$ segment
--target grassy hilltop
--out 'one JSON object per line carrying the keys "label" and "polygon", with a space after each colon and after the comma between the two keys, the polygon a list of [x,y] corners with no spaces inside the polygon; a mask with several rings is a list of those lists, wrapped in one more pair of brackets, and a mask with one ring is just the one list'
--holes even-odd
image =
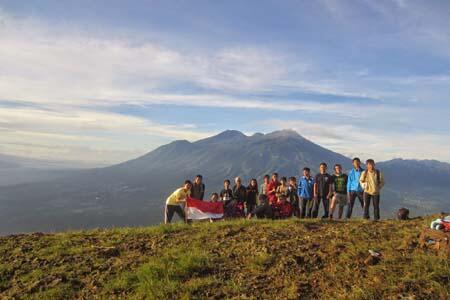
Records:
{"label": "grassy hilltop", "polygon": [[[258,299],[448,299],[450,292],[450,266],[449,257],[433,251],[420,248],[418,242],[420,233],[429,223],[430,217],[406,222],[390,221],[375,222],[356,220],[347,222],[307,221],[290,220],[286,221],[245,221],[206,223],[152,227],[148,228],[99,230],[53,234],[37,234],[0,237],[0,299],[112,299],[116,298],[147,299],[221,299],[225,298]],[[378,262],[368,262],[369,249],[378,251],[383,255]]]}

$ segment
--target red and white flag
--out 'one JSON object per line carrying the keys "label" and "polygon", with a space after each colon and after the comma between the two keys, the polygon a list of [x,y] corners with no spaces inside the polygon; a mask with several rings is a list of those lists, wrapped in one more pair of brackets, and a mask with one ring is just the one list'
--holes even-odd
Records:
{"label": "red and white flag", "polygon": [[224,208],[222,202],[211,202],[203,201],[191,198],[188,198],[186,204],[186,213],[187,219],[195,220],[208,219],[212,218],[215,219],[222,218],[224,215]]}

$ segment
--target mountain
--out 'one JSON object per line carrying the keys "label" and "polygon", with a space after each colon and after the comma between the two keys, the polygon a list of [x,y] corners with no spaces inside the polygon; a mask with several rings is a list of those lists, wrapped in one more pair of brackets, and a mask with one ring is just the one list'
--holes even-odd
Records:
{"label": "mountain", "polygon": [[252,221],[201,222],[188,225],[157,226],[146,228],[127,228],[48,234],[15,235],[0,238],[0,299],[449,299],[450,293],[450,253],[442,241],[450,235],[427,229],[435,216],[405,221],[384,220],[379,222],[356,220],[351,222],[295,220],[277,221],[266,220]]}
{"label": "mountain", "polygon": [[[2,187],[0,191],[0,233],[60,230],[112,226],[134,226],[152,224],[162,221],[164,203],[167,196],[187,178],[193,178],[197,173],[204,176],[208,194],[221,189],[223,180],[241,176],[246,184],[253,176],[260,181],[262,176],[276,171],[285,176],[298,176],[302,167],[309,166],[315,171],[323,160],[331,166],[335,163],[340,163],[347,169],[351,168],[351,159],[317,145],[291,130],[284,130],[266,134],[258,134],[247,136],[238,131],[229,130],[209,138],[193,142],[182,140],[165,145],[139,158],[109,167],[86,170],[78,170],[51,181]],[[436,187],[433,176],[424,178],[420,184],[408,184],[415,181],[414,172],[404,172],[396,165],[399,161],[391,161],[378,165],[382,170],[386,169],[387,185],[382,201],[382,208],[384,217],[391,217],[393,211],[401,206],[413,207],[415,213],[419,213],[446,209],[449,205],[450,188],[443,184],[441,188],[434,190],[425,203],[422,198],[417,198],[424,186]],[[423,162],[423,166],[431,175],[439,165],[443,173],[439,176],[450,176],[450,171],[441,163]],[[400,178],[412,177],[406,184]],[[404,161],[413,167],[416,162]]]}

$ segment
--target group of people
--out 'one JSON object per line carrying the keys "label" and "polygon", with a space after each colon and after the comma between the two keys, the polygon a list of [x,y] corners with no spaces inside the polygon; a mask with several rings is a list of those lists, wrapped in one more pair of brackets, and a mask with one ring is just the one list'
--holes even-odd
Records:
{"label": "group of people", "polygon": [[[259,188],[256,179],[251,179],[248,186],[244,186],[240,177],[235,178],[233,188],[229,179],[224,181],[223,188],[220,193],[212,193],[208,201],[222,202],[224,206],[224,218],[248,217],[284,219],[294,216],[300,218],[318,218],[321,202],[323,207],[323,218],[333,219],[337,207],[338,209],[338,219],[343,218],[345,206],[346,208],[345,217],[349,219],[352,215],[355,202],[358,198],[363,210],[364,218],[370,219],[369,210],[372,202],[375,220],[380,220],[380,192],[384,185],[384,176],[376,167],[374,159],[366,160],[366,170],[362,168],[360,158],[353,158],[353,167],[348,174],[344,173],[341,164],[334,165],[334,175],[329,175],[327,163],[321,163],[319,167],[319,173],[313,177],[310,168],[304,167],[302,176],[298,179],[294,177],[279,177],[278,173],[263,176],[264,181]],[[205,192],[205,186],[202,175],[197,175],[193,183],[187,179],[183,186],[175,191],[167,198],[165,212],[165,223],[170,223],[175,213],[181,218],[185,219],[183,205],[189,197],[200,200],[204,200]]]}

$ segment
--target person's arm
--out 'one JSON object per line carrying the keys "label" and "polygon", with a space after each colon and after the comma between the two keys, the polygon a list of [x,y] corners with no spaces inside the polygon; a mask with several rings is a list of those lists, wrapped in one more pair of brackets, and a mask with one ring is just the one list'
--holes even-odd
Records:
{"label": "person's arm", "polygon": [[351,171],[350,172],[347,178],[347,193],[350,193],[351,183],[351,181],[353,170]]}
{"label": "person's arm", "polygon": [[318,185],[315,181],[314,183],[313,190],[313,195],[315,198],[318,197]]}
{"label": "person's arm", "polygon": [[300,198],[302,186],[302,181],[301,178],[298,184],[297,190],[297,194]]}
{"label": "person's arm", "polygon": [[380,172],[380,187],[378,188],[382,189],[384,187],[385,183],[385,181],[383,173]]}
{"label": "person's arm", "polygon": [[365,180],[367,176],[366,177],[366,172],[368,171],[364,171],[360,173],[362,174],[361,175],[359,180],[360,184],[366,183],[364,182],[367,180]]}
{"label": "person's arm", "polygon": [[186,202],[186,198],[189,197],[189,193],[187,193],[183,194],[182,192],[178,192],[176,196],[176,201],[177,203],[181,203]]}
{"label": "person's arm", "polygon": [[205,185],[203,183],[201,187],[202,187],[202,188],[200,196],[200,200],[204,200],[205,189]]}
{"label": "person's arm", "polygon": [[329,191],[327,197],[330,198],[333,196],[334,192],[333,193],[334,189],[334,185],[335,185],[333,178],[332,181],[329,185]]}

